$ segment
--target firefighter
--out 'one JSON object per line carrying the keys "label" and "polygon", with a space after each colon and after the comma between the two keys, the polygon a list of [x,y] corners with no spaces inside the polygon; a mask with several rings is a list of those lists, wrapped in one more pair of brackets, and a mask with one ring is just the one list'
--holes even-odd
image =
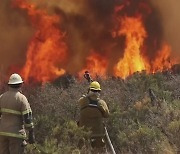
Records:
{"label": "firefighter", "polygon": [[78,101],[78,102],[80,106],[80,115],[79,126],[81,127],[83,126],[87,128],[90,128],[91,132],[91,136],[90,140],[93,153],[103,153],[105,148],[105,142],[104,137],[105,135],[103,122],[103,118],[107,118],[109,115],[109,110],[107,105],[105,101],[101,99],[100,100],[100,95],[101,89],[100,84],[96,81],[92,81],[94,82],[91,82],[88,90],[88,94],[87,95],[83,95]]}
{"label": "firefighter", "polygon": [[33,129],[34,128],[32,118],[32,111],[27,99],[21,92],[21,88],[23,81],[20,75],[16,74],[12,74],[9,79],[8,86],[9,86],[9,90],[1,95],[0,98],[0,118],[1,116],[0,123],[0,154],[22,154],[24,153],[24,149],[25,139],[27,138],[26,135],[25,129],[29,131],[28,140],[29,143],[32,144],[36,141],[35,140]]}

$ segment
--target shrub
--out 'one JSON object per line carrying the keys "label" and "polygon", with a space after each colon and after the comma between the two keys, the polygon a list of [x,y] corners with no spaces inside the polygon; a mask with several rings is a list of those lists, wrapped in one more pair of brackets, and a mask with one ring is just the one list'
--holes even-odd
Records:
{"label": "shrub", "polygon": [[[139,73],[132,76],[125,80],[118,78],[108,78],[105,80],[98,78],[97,79],[100,83],[102,87],[101,97],[106,101],[111,113],[110,118],[105,121],[108,131],[110,137],[117,153],[127,154],[126,153],[132,154],[151,153],[167,153],[168,150],[171,153],[175,153],[179,147],[180,139],[179,125],[180,125],[179,119],[180,115],[179,108],[180,110],[178,94],[177,93],[180,89],[180,78],[178,75],[170,78],[160,73],[149,75]],[[77,101],[81,96],[87,92],[88,86],[88,82],[73,80],[73,82],[66,83],[65,86],[61,86],[62,84],[56,82],[52,84],[48,83],[40,86],[32,87],[28,86],[24,88],[24,92],[27,96],[33,110],[35,125],[35,131],[37,143],[35,150],[33,146],[28,145],[26,153],[38,153],[38,148],[45,153],[53,153],[51,154],[60,153],[78,153],[79,150],[83,153],[89,153],[90,149],[89,142],[87,139],[90,132],[78,127],[76,123],[79,116],[79,109]],[[149,95],[149,87],[153,90],[161,106],[157,106],[157,102],[153,104]],[[81,149],[79,146],[80,141],[84,141],[85,146]],[[173,81],[176,80],[176,85]]]}

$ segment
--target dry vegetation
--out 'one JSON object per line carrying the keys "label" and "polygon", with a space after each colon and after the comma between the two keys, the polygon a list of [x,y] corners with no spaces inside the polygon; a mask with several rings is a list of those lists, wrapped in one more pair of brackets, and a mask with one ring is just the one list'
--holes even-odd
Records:
{"label": "dry vegetation", "polygon": [[[162,73],[158,73],[151,75],[147,75],[144,73],[139,74],[137,73],[125,80],[117,78],[111,78],[104,80],[97,78],[97,80],[101,83],[102,89],[101,97],[106,101],[110,109],[111,115],[109,119],[105,122],[115,149],[117,153],[126,154],[177,154],[180,149],[180,75],[176,74],[171,74],[168,72]],[[36,139],[37,140],[36,149],[32,145],[28,145],[26,153],[36,154],[37,153],[60,154],[69,154],[78,149],[78,141],[88,137],[89,132],[77,127],[76,122],[78,120],[79,110],[77,102],[81,95],[86,93],[88,85],[87,81],[79,81],[70,76],[66,77],[61,78],[53,83],[47,83],[42,86],[27,86],[23,88],[24,93],[28,98],[33,110],[34,115]],[[88,140],[81,152],[87,154],[89,150]]]}

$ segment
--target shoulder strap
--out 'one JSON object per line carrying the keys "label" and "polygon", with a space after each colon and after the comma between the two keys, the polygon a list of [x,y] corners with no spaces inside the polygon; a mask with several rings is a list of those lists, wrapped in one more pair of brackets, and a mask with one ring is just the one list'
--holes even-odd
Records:
{"label": "shoulder strap", "polygon": [[97,100],[93,100],[88,97],[87,97],[89,101],[89,102],[88,106],[93,107],[98,107],[98,101]]}
{"label": "shoulder strap", "polygon": [[97,108],[102,114],[102,112],[98,105],[98,100],[93,100],[88,97],[87,97],[89,101],[89,104],[81,108],[81,110],[82,110],[88,107],[92,107]]}

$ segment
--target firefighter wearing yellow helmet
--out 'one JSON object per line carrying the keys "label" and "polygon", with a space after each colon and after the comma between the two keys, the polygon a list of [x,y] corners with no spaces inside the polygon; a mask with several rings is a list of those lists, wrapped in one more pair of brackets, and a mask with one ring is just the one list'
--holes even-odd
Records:
{"label": "firefighter wearing yellow helmet", "polygon": [[93,153],[104,152],[105,143],[104,140],[105,133],[104,130],[103,122],[103,118],[107,118],[109,115],[109,110],[107,105],[105,101],[101,99],[100,100],[100,95],[101,89],[100,84],[96,81],[92,81],[94,82],[91,82],[88,90],[88,94],[87,95],[83,95],[78,101],[78,102],[80,106],[80,117],[79,124],[80,128],[82,126],[89,128],[90,128],[91,132],[91,144],[93,151]]}
{"label": "firefighter wearing yellow helmet", "polygon": [[24,152],[24,145],[26,137],[26,134],[25,129],[29,130],[29,136],[28,140],[30,144],[33,144],[35,139],[34,138],[32,116],[32,111],[27,99],[20,91],[23,81],[20,75],[19,75],[15,73],[10,76],[8,84],[9,86],[9,90],[1,95],[0,98],[0,154],[23,154]]}

